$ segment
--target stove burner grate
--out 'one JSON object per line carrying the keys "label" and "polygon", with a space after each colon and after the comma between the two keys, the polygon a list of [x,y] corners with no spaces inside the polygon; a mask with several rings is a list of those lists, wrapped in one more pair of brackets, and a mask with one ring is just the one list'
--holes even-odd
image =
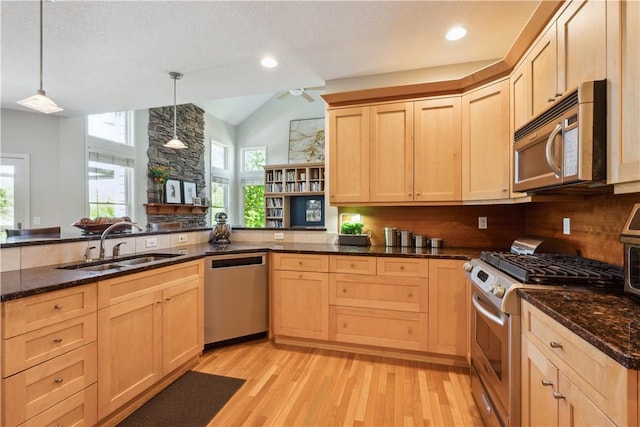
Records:
{"label": "stove burner grate", "polygon": [[595,260],[569,255],[547,254],[518,254],[498,252],[490,252],[482,251],[481,259],[523,283],[590,286],[601,287],[622,287],[624,282],[624,273],[623,268]]}

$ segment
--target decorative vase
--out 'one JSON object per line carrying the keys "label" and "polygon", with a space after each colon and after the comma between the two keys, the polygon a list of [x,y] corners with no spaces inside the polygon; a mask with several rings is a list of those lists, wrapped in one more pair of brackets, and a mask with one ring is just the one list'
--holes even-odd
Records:
{"label": "decorative vase", "polygon": [[156,183],[157,203],[164,203],[164,185],[160,183]]}

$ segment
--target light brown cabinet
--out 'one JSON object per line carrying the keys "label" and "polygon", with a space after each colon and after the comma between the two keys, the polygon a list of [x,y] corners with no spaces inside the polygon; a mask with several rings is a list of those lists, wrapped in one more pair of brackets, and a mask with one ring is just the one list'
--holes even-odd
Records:
{"label": "light brown cabinet", "polygon": [[608,182],[616,185],[615,191],[621,193],[640,192],[640,144],[638,137],[640,130],[640,80],[639,72],[640,64],[640,3],[636,1],[607,1],[607,13],[610,44],[608,51],[608,76],[610,92],[608,110],[608,126],[609,130],[608,147]]}
{"label": "light brown cabinet", "polygon": [[465,357],[468,351],[467,329],[469,324],[469,317],[467,305],[468,299],[467,281],[462,266],[464,262],[459,260],[447,260],[429,259],[429,318],[428,351],[433,353]]}
{"label": "light brown cabinet", "polygon": [[329,326],[328,315],[329,310],[328,255],[313,255],[282,253],[274,253],[271,258],[272,264],[273,328],[275,335],[304,338],[327,340],[329,335],[328,330]]}
{"label": "light brown cabinet", "polygon": [[637,390],[638,378],[637,371],[628,370],[527,302],[522,301],[522,376],[521,389],[522,426],[544,426],[562,425],[577,426],[638,425],[637,405]]}
{"label": "light brown cabinet", "polygon": [[[90,426],[97,421],[95,385],[97,380],[96,321],[96,284],[90,284],[9,301],[2,303],[3,316],[2,331],[2,425],[55,425],[71,419]],[[72,407],[77,409],[70,416],[69,411]]]}
{"label": "light brown cabinet", "polygon": [[462,198],[466,201],[508,199],[510,195],[511,176],[510,171],[511,141],[509,129],[509,80],[505,79],[462,95]]}
{"label": "light brown cabinet", "polygon": [[329,157],[330,161],[329,168],[330,179],[329,185],[330,189],[329,194],[330,203],[358,203],[369,201],[369,152],[370,148],[369,137],[369,106],[329,110]]}
{"label": "light brown cabinet", "polygon": [[101,420],[159,381],[165,376],[195,357],[200,353],[204,345],[203,264],[202,260],[183,263],[99,282],[98,339],[99,360],[98,389],[98,412]]}

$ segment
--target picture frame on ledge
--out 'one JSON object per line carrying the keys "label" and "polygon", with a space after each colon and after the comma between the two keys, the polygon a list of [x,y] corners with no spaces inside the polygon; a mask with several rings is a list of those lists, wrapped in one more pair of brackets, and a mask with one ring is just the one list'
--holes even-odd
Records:
{"label": "picture frame on ledge", "polygon": [[197,197],[196,186],[195,182],[186,181],[182,181],[183,197],[183,204],[190,205],[194,205],[194,198]]}
{"label": "picture frame on ledge", "polygon": [[165,185],[165,202],[168,204],[182,204],[182,188],[180,180],[168,179]]}

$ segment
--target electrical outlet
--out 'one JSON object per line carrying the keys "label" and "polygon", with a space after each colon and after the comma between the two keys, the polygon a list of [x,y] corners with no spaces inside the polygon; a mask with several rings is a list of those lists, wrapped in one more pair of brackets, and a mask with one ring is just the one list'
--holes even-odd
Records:
{"label": "electrical outlet", "polygon": [[488,228],[487,217],[478,217],[478,229],[486,229]]}
{"label": "electrical outlet", "polygon": [[179,235],[178,238],[178,243],[183,243],[187,242],[187,235],[183,234],[184,235]]}
{"label": "electrical outlet", "polygon": [[145,244],[146,248],[157,247],[158,243],[157,238],[148,238],[147,240],[146,238]]}
{"label": "electrical outlet", "polygon": [[284,233],[280,232],[276,232],[275,234],[274,232],[274,240],[283,240],[284,238]]}
{"label": "electrical outlet", "polygon": [[563,234],[568,235],[570,235],[570,218],[563,218]]}
{"label": "electrical outlet", "polygon": [[187,250],[186,250],[182,249],[184,250],[180,250],[177,252],[181,255],[185,255],[187,254]]}
{"label": "electrical outlet", "polygon": [[41,223],[41,218],[39,216],[35,216],[34,218],[33,216],[33,225],[40,225]]}

